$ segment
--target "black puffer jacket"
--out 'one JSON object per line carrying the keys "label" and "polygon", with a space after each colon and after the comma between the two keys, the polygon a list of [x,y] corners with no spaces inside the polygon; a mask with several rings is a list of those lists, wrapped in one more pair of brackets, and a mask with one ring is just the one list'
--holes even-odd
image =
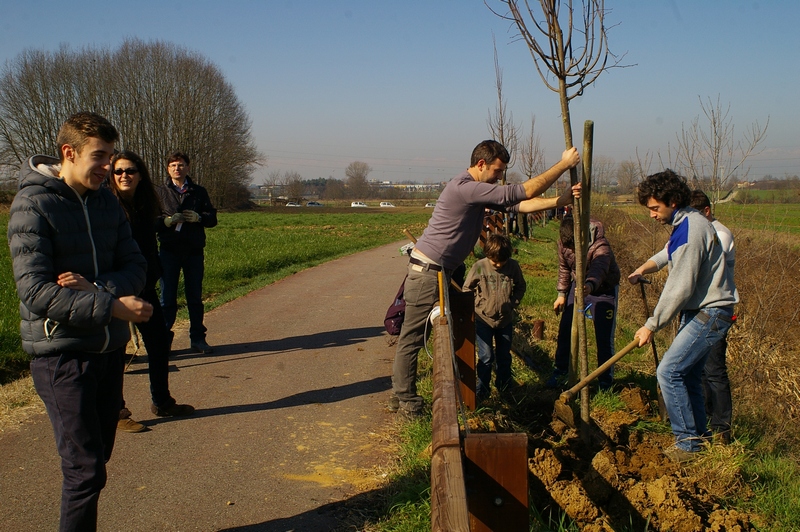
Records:
{"label": "black puffer jacket", "polygon": [[[157,188],[162,207],[161,223],[158,229],[158,237],[162,246],[167,245],[169,249],[183,252],[201,250],[205,247],[206,237],[204,228],[211,228],[217,225],[217,212],[211,203],[208,193],[204,187],[196,184],[187,176],[187,190],[182,194],[169,177],[163,185]],[[163,223],[163,218],[186,210],[191,210],[198,213],[201,218],[200,223],[187,223],[177,224],[167,228]]]}
{"label": "black puffer jacket", "polygon": [[[146,262],[131,234],[129,223],[118,201],[109,190],[88,191],[83,198],[56,175],[59,160],[45,156],[35,156],[22,164],[19,180],[19,190],[12,204],[8,228],[8,237],[20,306],[22,344],[26,353],[35,356],[53,356],[63,351],[103,353],[124,346],[130,338],[127,322],[112,317],[113,298],[139,294],[145,284]],[[60,287],[56,282],[57,276],[65,272],[79,273],[91,282],[101,281],[109,292],[89,292]]]}

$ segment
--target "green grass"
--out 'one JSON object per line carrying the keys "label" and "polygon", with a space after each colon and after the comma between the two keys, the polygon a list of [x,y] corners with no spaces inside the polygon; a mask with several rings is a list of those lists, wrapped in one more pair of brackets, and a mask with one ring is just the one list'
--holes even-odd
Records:
{"label": "green grass", "polygon": [[746,229],[773,233],[773,232],[796,235],[800,233],[800,203],[750,204],[725,203],[716,205],[715,216],[730,227],[738,229]]}
{"label": "green grass", "polygon": [[[207,311],[258,288],[302,270],[339,257],[403,239],[402,229],[409,228],[414,235],[420,235],[432,211],[421,208],[385,211],[347,212],[305,211],[286,213],[279,208],[235,213],[219,213],[219,226],[207,230],[206,265],[204,283],[204,300]],[[29,358],[22,350],[19,335],[19,304],[14,283],[8,246],[0,246],[0,384],[15,378],[24,372]],[[179,318],[186,319],[185,300],[181,287],[179,294]],[[2,213],[0,219],[7,228],[8,213]]]}

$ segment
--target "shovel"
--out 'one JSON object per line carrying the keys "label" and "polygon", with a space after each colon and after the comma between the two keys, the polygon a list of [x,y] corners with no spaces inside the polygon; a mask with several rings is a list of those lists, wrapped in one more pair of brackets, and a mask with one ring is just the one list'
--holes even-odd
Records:
{"label": "shovel", "polygon": [[[666,422],[668,418],[665,402],[658,382],[656,382],[656,389],[658,401],[659,414],[662,422]],[[649,319],[650,315],[649,304],[648,306],[644,284],[650,284],[649,280],[640,277],[639,283],[641,290],[641,294],[645,316],[645,320]],[[656,371],[657,370],[659,363],[658,355],[654,337],[652,335],[650,343],[654,359]]]}
{"label": "shovel", "polygon": [[573,399],[578,392],[603,373],[615,363],[638,346],[639,340],[637,337],[631,342],[579,382],[571,388],[560,395],[558,400],[554,403],[554,415],[570,427],[576,428],[575,416],[573,411],[568,403]]}

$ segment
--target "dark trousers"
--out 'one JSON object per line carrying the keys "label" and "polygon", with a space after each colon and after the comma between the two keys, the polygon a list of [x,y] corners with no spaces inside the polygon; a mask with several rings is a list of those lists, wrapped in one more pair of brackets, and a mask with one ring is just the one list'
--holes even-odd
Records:
{"label": "dark trousers", "polygon": [[105,465],[113,450],[122,392],[124,361],[124,347],[105,354],[63,353],[59,356],[33,358],[31,365],[31,371],[35,388],[44,403],[53,428],[63,474],[60,526],[59,531],[82,532],[96,530],[98,498],[107,478]]}
{"label": "dark trousers", "polygon": [[727,433],[731,430],[732,414],[732,405],[731,390],[726,361],[727,339],[723,336],[711,349],[704,367],[702,378],[704,390],[705,409],[710,422],[710,427],[714,433]]}
{"label": "dark trousers", "polygon": [[475,321],[477,354],[478,358],[476,369],[477,378],[476,393],[479,400],[484,400],[490,396],[490,387],[493,364],[496,364],[496,375],[495,386],[501,391],[507,388],[511,382],[511,370],[512,360],[511,353],[513,330],[513,322],[501,327],[493,328],[476,316]]}
{"label": "dark trousers", "polygon": [[[601,301],[593,304],[590,311],[593,319],[597,349],[598,366],[610,359],[614,353],[614,335],[616,311],[615,306],[609,302]],[[560,322],[555,357],[556,373],[563,375],[568,373],[571,348],[571,331],[574,305],[565,305]],[[599,385],[604,388],[610,387],[613,383],[613,366],[598,377]]]}
{"label": "dark trousers", "polygon": [[168,378],[169,358],[172,336],[165,323],[164,316],[155,287],[141,292],[140,297],[153,305],[153,314],[147,322],[137,323],[136,326],[141,334],[148,356],[150,387],[152,400],[155,405],[161,407],[169,407],[176,403],[170,394]]}
{"label": "dark trousers", "polygon": [[204,306],[202,300],[202,285],[204,274],[204,255],[202,249],[189,251],[167,249],[162,245],[160,252],[160,258],[163,271],[161,282],[161,303],[167,328],[171,329],[176,319],[178,286],[181,271],[183,271],[184,281],[184,290],[190,321],[189,335],[192,342],[205,340],[207,330],[203,324],[204,312]]}

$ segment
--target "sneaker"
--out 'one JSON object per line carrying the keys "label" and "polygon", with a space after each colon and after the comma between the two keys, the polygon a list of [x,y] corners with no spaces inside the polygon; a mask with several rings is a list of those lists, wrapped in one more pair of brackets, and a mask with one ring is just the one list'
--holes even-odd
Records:
{"label": "sneaker", "polygon": [[387,405],[387,407],[388,411],[393,413],[398,411],[399,409],[399,399],[396,395],[392,394],[389,398]]}
{"label": "sneaker", "polygon": [[195,411],[194,406],[183,404],[175,404],[165,407],[159,407],[154,404],[151,404],[151,412],[156,415],[162,417],[180,417],[192,415]]}
{"label": "sneaker", "polygon": [[663,454],[671,461],[675,463],[685,463],[691,461],[695,459],[699,456],[699,452],[692,452],[684,450],[674,445],[664,450],[663,449]]}
{"label": "sneaker", "polygon": [[191,341],[191,348],[196,352],[203,354],[208,354],[213,353],[213,348],[204,340]]}
{"label": "sneaker", "polygon": [[130,433],[138,433],[143,431],[147,428],[141,423],[137,422],[128,417],[118,420],[117,430]]}

